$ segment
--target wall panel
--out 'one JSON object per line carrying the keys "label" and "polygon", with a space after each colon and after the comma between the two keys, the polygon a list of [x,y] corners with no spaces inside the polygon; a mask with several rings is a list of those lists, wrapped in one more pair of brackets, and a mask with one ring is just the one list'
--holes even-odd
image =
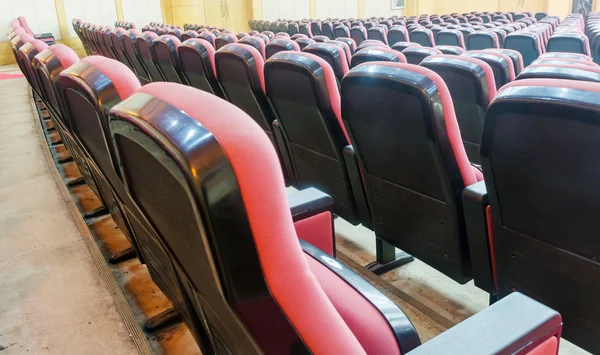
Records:
{"label": "wall panel", "polygon": [[138,28],[141,28],[145,25],[151,22],[162,22],[162,9],[160,0],[121,0],[123,11],[124,21],[129,21],[135,23]]}
{"label": "wall panel", "polygon": [[[262,19],[272,21],[280,18],[298,20],[310,17],[310,7],[309,0],[262,0]],[[324,0],[316,0],[320,2]]]}
{"label": "wall panel", "polygon": [[[401,16],[403,15],[403,10],[391,10],[391,0],[364,0],[364,17],[372,17],[374,16],[379,17]],[[408,3],[405,4],[408,6]]]}
{"label": "wall panel", "polygon": [[75,17],[89,23],[108,25],[114,26],[114,24],[117,20],[117,13],[116,6],[114,1],[100,0],[64,0],[64,5],[66,18],[69,25],[69,32],[71,37],[78,37],[71,26],[71,22]]}
{"label": "wall panel", "polygon": [[358,0],[316,0],[316,18],[317,18],[322,20],[329,17],[334,18],[341,18],[358,17]]}
{"label": "wall panel", "polygon": [[54,3],[54,0],[0,0],[0,33],[4,34],[8,32],[12,20],[20,16],[24,16],[27,20],[29,26],[34,33],[51,32],[57,40],[61,39],[60,29]]}

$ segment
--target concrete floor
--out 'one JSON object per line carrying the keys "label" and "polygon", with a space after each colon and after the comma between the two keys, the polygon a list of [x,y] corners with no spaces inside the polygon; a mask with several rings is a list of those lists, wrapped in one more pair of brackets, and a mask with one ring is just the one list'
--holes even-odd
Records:
{"label": "concrete floor", "polygon": [[[36,130],[30,102],[29,88],[25,79],[0,80],[0,190],[0,298],[0,354],[135,354],[137,351],[105,285],[92,261],[88,250],[65,205],[43,155],[41,138]],[[14,72],[16,66],[0,67],[0,72],[7,73]]]}

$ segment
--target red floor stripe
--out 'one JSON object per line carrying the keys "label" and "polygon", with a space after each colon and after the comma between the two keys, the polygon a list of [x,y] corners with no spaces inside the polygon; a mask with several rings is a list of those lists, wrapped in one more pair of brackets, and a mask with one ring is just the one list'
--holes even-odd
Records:
{"label": "red floor stripe", "polygon": [[4,74],[0,73],[0,80],[10,79],[21,78],[23,77],[23,74]]}

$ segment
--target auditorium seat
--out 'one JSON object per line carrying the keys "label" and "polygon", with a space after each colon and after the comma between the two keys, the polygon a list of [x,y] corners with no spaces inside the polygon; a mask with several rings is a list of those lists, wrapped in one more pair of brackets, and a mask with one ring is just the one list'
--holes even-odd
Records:
{"label": "auditorium seat", "polygon": [[288,39],[281,38],[277,38],[272,41],[267,45],[265,49],[266,59],[269,59],[273,55],[278,52],[283,51],[300,51],[300,47],[298,43],[292,40]]}
{"label": "auditorium seat", "polygon": [[273,113],[268,104],[264,91],[264,76],[263,72],[264,60],[260,52],[251,46],[238,44],[231,44],[216,52],[214,58],[216,70],[216,76],[228,100],[235,105],[243,110],[258,123],[263,130],[273,139],[272,129],[271,125],[274,119]]}
{"label": "auditorium seat", "polygon": [[486,113],[481,146],[482,166],[486,182],[470,189],[464,198],[465,208],[473,208],[479,215],[467,214],[468,223],[476,222],[483,227],[486,219],[490,234],[468,233],[474,270],[488,270],[475,275],[475,281],[497,290],[500,300],[515,291],[523,292],[558,310],[564,318],[563,337],[592,353],[600,353],[597,334],[600,327],[600,309],[596,295],[600,270],[597,266],[596,256],[600,253],[598,240],[588,233],[596,227],[597,200],[594,191],[597,179],[599,142],[597,138],[600,113],[597,97],[600,92],[600,83],[553,79],[525,79],[509,83],[498,94]]}
{"label": "auditorium seat", "polygon": [[319,57],[326,61],[330,65],[339,84],[344,76],[349,71],[349,64],[345,50],[335,45],[326,43],[316,43],[308,46],[303,49],[302,52],[310,53]]}
{"label": "auditorium seat", "polygon": [[318,36],[323,35],[322,31],[321,22],[317,20],[313,21],[311,21],[310,25],[310,29],[312,33],[313,36]]}
{"label": "auditorium seat", "polygon": [[355,26],[357,27],[353,27],[350,29],[351,37],[355,42],[358,47],[361,43],[368,38],[367,35],[367,29],[363,26]]}
{"label": "auditorium seat", "polygon": [[458,30],[446,29],[439,32],[436,37],[435,41],[436,41],[437,46],[443,45],[450,46],[456,46],[461,48],[466,49],[463,33]]}
{"label": "auditorium seat", "polygon": [[150,76],[147,71],[143,62],[137,52],[135,45],[135,40],[140,34],[138,30],[134,29],[130,29],[125,32],[122,37],[123,52],[125,56],[135,69],[134,71],[139,79],[141,84],[144,85],[151,81]]}
{"label": "auditorium seat", "polygon": [[[279,52],[269,59],[265,65],[265,76],[266,92],[282,128],[284,139],[290,153],[295,175],[295,186],[300,189],[312,186],[334,197],[334,212],[352,224],[360,223],[355,200],[349,178],[343,152],[345,147],[349,145],[349,140],[341,120],[340,111],[340,100],[336,76],[331,66],[320,56],[305,52]],[[324,46],[316,44],[312,46]]]}
{"label": "auditorium seat", "polygon": [[162,35],[153,40],[151,47],[151,53],[152,59],[162,76],[167,81],[183,84],[187,84],[186,80],[181,72],[180,63],[178,55],[178,49],[180,42],[176,36],[170,35]]}
{"label": "auditorium seat", "polygon": [[439,50],[434,48],[420,47],[408,47],[402,51],[408,63],[416,65],[420,64],[425,58],[429,56],[443,53]]}
{"label": "auditorium seat", "polygon": [[515,50],[521,53],[523,59],[523,63],[525,67],[529,65],[542,54],[542,50],[538,41],[538,36],[534,34],[522,32],[517,32],[507,35],[505,41],[504,48]]}
{"label": "auditorium seat", "polygon": [[348,46],[350,53],[351,56],[356,52],[357,48],[355,41],[353,39],[345,37],[339,37],[335,39],[337,40],[335,41],[346,43]]}
{"label": "auditorium seat", "polygon": [[215,44],[216,36],[210,32],[208,31],[200,31],[202,32],[198,33],[198,39],[204,40],[210,43],[213,48],[215,48]]}
{"label": "auditorium seat", "polygon": [[231,43],[237,43],[238,41],[237,37],[235,35],[228,33],[221,33],[215,40],[215,50],[218,50],[217,51],[224,46]]}
{"label": "auditorium seat", "polygon": [[486,62],[472,57],[462,56],[434,55],[425,59],[420,65],[434,71],[444,80],[451,96],[465,151],[470,161],[475,164],[480,164],[479,151],[485,111],[496,94],[496,85],[492,69]]}
{"label": "auditorium seat", "polygon": [[547,45],[547,52],[558,52],[577,53],[586,55],[590,56],[591,54],[589,42],[588,38],[585,34],[576,32],[562,32],[553,34],[549,39]]}
{"label": "auditorium seat", "polygon": [[213,47],[205,41],[195,38],[183,42],[177,49],[181,66],[181,71],[187,82],[191,86],[210,93],[222,98],[225,98],[221,88],[217,80],[214,56],[215,56],[215,51]]}
{"label": "auditorium seat", "polygon": [[[262,57],[266,60],[266,53],[265,51],[266,47],[264,41],[258,38],[249,36],[239,40],[237,43],[242,44],[249,45],[253,47],[258,50]],[[274,41],[279,39],[281,38],[276,37],[272,40]],[[270,43],[273,41],[269,42]]]}
{"label": "auditorium seat", "polygon": [[134,252],[143,260],[140,250],[139,240],[129,224],[131,220],[126,211],[132,207],[133,203],[124,190],[123,184],[119,177],[113,160],[116,153],[112,148],[110,134],[108,130],[108,112],[112,106],[133,94],[141,86],[135,74],[124,64],[108,58],[97,56],[88,56],[61,72],[58,80],[60,95],[65,106],[66,119],[75,143],[83,154],[97,188],[97,192],[119,229],[132,245]]}
{"label": "auditorium seat", "polygon": [[330,21],[325,21],[321,23],[321,29],[322,35],[326,36],[327,37],[331,40],[335,39],[333,25]]}
{"label": "auditorium seat", "polygon": [[[353,146],[359,159],[375,233],[378,238],[410,254],[462,284],[471,280],[470,258],[466,242],[467,238],[460,196],[464,188],[484,179],[482,173],[471,165],[465,152],[450,93],[442,78],[431,70],[420,66],[388,62],[364,64],[353,69],[344,79],[342,86],[342,116]],[[373,124],[373,117],[377,117],[377,124]]]}
{"label": "auditorium seat", "polygon": [[389,61],[402,63],[406,63],[406,57],[400,52],[389,48],[379,47],[373,48],[366,48],[362,49],[354,54],[351,59],[351,69],[363,63],[369,62],[380,61]]}
{"label": "auditorium seat", "polygon": [[394,26],[389,29],[389,30],[387,34],[387,44],[391,46],[398,42],[410,42],[410,38],[408,30],[403,26]]}
{"label": "auditorium seat", "polygon": [[305,38],[299,38],[295,40],[296,44],[297,42],[301,51],[308,46],[313,44],[317,43],[317,42],[311,39]]}
{"label": "auditorium seat", "polygon": [[347,60],[349,67],[351,63],[352,54],[353,55],[350,49],[350,46],[345,42],[336,40],[332,40],[332,41],[327,42],[327,44],[332,45],[334,45],[340,48],[344,51],[346,60]]}
{"label": "auditorium seat", "polygon": [[118,60],[129,67],[132,71],[136,71],[133,63],[129,61],[125,54],[123,44],[123,37],[126,31],[123,27],[117,27],[109,34],[109,38],[111,42],[114,51],[116,55]]}
{"label": "auditorium seat", "polygon": [[73,49],[62,44],[57,44],[51,46],[44,50],[35,57],[35,65],[44,95],[47,99],[47,107],[51,114],[52,121],[57,129],[64,144],[74,161],[86,184],[99,199],[102,204],[105,204],[90,169],[86,156],[74,138],[64,105],[58,83],[60,73],[78,62],[79,58]]}
{"label": "auditorium seat", "polygon": [[302,34],[306,35],[308,38],[312,38],[313,36],[313,34],[311,30],[311,26],[310,23],[303,23],[299,25],[299,33]]}
{"label": "auditorium seat", "polygon": [[300,33],[299,29],[299,25],[295,22],[289,22],[287,25],[287,33],[291,36],[295,35]]}
{"label": "auditorium seat", "polygon": [[143,33],[136,38],[134,43],[137,50],[137,53],[150,77],[149,78],[151,82],[160,81],[165,81],[157,66],[152,58],[151,49],[151,45],[154,39],[158,38],[157,34],[153,32],[148,31]]}
{"label": "auditorium seat", "polygon": [[466,46],[467,44],[467,50],[481,50],[489,48],[500,48],[500,43],[497,35],[495,32],[487,31],[476,31],[468,35]]}
{"label": "auditorium seat", "polygon": [[419,29],[414,30],[410,35],[411,42],[417,43],[424,47],[433,47],[435,46],[435,42],[433,33],[431,30],[423,28],[419,28]]}
{"label": "auditorium seat", "polygon": [[[118,151],[114,143],[109,125],[108,113],[111,108],[137,91],[140,87],[134,74],[124,65],[106,58],[91,56],[62,72],[59,80],[70,122],[75,136],[86,155],[104,198],[109,197],[108,208],[112,216],[122,233],[130,238],[137,252],[139,258],[145,262],[152,280],[167,297],[177,312],[185,319],[189,319],[188,310],[168,254],[168,249],[157,236],[157,232],[153,224],[146,220],[138,205],[138,196],[132,196],[126,190],[123,178],[123,166],[117,162],[118,157],[124,151]],[[145,326],[147,330],[155,318],[150,318]],[[151,180],[159,179],[155,176]]]}
{"label": "auditorium seat", "polygon": [[492,69],[495,81],[496,87],[498,89],[515,79],[515,71],[512,59],[507,55],[497,52],[491,52],[475,50],[476,51],[468,51],[461,55],[479,59],[487,63]]}
{"label": "auditorium seat", "polygon": [[36,94],[41,98],[42,94],[40,85],[38,82],[37,76],[33,68],[33,61],[35,56],[49,46],[45,42],[35,39],[31,39],[22,45],[17,51],[17,59],[20,63],[19,65],[25,77]]}
{"label": "auditorium seat", "polygon": [[342,25],[337,27],[334,29],[334,34],[335,38],[342,37],[346,37],[350,38],[351,37],[350,33],[350,29],[346,26]]}
{"label": "auditorium seat", "polygon": [[522,54],[517,51],[503,48],[498,49],[494,48],[489,48],[491,49],[486,49],[483,51],[487,52],[500,53],[506,55],[510,58],[511,58],[513,62],[513,66],[515,73],[515,75],[517,75],[524,69],[523,60]]}
{"label": "auditorium seat", "polygon": [[388,46],[387,37],[387,31],[382,27],[376,26],[371,28],[370,28],[367,33],[368,35],[368,39],[371,40],[375,40],[383,43]]}

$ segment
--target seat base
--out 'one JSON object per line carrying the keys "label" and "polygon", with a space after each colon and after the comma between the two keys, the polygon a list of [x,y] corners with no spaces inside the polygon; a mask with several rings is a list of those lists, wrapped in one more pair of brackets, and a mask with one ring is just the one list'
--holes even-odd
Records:
{"label": "seat base", "polygon": [[68,182],[67,185],[69,187],[74,187],[80,185],[85,184],[85,181],[83,177],[80,177],[73,179]]}
{"label": "seat base", "polygon": [[133,246],[129,247],[115,253],[109,258],[109,262],[112,264],[116,264],[134,258],[137,254]]}
{"label": "seat base", "polygon": [[89,219],[101,216],[109,213],[108,209],[104,206],[101,206],[87,212],[83,215],[85,219]]}
{"label": "seat base", "polygon": [[395,247],[392,245],[378,238],[376,240],[376,261],[373,262],[366,265],[367,269],[377,275],[380,275],[399,267],[414,261],[414,257],[406,252],[396,252]]}
{"label": "seat base", "polygon": [[71,162],[73,161],[73,157],[71,156],[67,156],[67,157],[60,159],[56,162],[59,164],[63,164],[66,163]]}
{"label": "seat base", "polygon": [[181,316],[174,308],[170,308],[148,319],[144,325],[144,330],[148,332],[154,332],[181,321]]}

